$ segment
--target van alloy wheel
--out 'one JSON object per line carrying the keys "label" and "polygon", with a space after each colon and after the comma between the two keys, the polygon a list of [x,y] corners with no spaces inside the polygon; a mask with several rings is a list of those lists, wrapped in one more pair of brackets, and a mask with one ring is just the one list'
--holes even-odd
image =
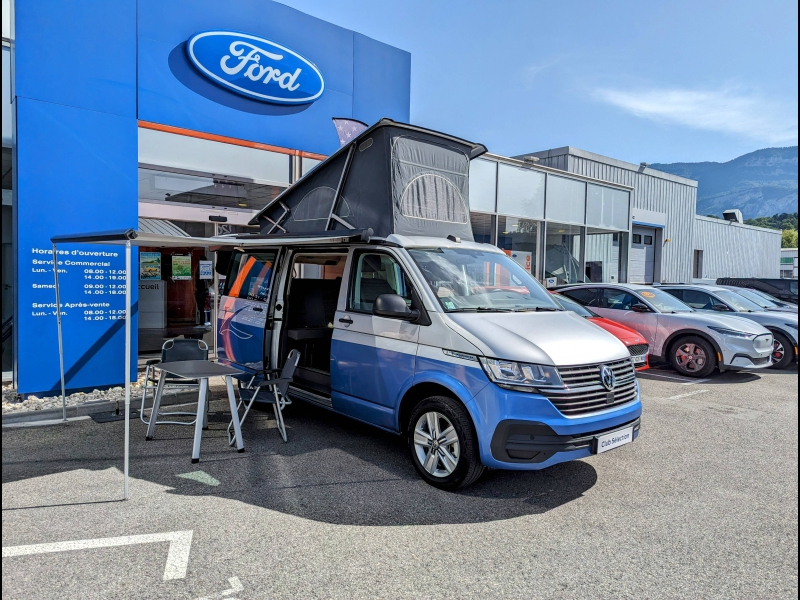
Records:
{"label": "van alloy wheel", "polygon": [[432,411],[421,415],[416,423],[413,434],[414,448],[420,463],[427,472],[435,477],[446,477],[452,474],[458,465],[460,454],[460,447],[457,433],[451,421],[444,415],[438,412]]}
{"label": "van alloy wheel", "polygon": [[702,370],[706,365],[708,359],[703,348],[691,342],[687,342],[677,347],[676,352],[676,360],[683,369],[688,372],[696,372]]}

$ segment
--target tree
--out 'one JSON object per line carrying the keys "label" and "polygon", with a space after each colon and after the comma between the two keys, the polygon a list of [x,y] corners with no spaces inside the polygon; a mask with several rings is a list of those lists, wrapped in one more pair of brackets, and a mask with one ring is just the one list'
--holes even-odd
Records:
{"label": "tree", "polygon": [[798,248],[798,233],[797,229],[784,229],[782,232],[781,248]]}

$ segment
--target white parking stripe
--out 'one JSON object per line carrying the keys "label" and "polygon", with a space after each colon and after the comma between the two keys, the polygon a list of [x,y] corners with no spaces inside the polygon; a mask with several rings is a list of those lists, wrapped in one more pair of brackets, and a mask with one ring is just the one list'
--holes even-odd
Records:
{"label": "white parking stripe", "polygon": [[77,550],[143,544],[170,541],[163,580],[181,579],[185,577],[187,569],[193,530],[162,533],[82,540],[4,547],[2,549],[2,558],[10,557]]}
{"label": "white parking stripe", "polygon": [[672,400],[679,399],[705,393],[709,391],[710,390],[697,390],[690,392],[673,396],[668,398],[668,399]]}

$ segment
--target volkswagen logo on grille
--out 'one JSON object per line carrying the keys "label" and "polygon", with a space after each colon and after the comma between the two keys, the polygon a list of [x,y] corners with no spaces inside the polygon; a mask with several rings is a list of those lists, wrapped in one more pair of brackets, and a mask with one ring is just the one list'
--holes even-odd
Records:
{"label": "volkswagen logo on grille", "polygon": [[601,381],[604,387],[608,390],[613,390],[616,385],[616,378],[611,368],[607,366],[602,366],[600,371]]}

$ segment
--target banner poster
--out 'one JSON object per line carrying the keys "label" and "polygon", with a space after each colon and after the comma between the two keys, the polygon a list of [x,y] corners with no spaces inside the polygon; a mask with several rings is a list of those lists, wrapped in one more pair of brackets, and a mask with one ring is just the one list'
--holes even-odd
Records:
{"label": "banner poster", "polygon": [[191,263],[191,255],[172,255],[172,280],[192,280]]}
{"label": "banner poster", "polygon": [[139,252],[140,262],[140,280],[161,280],[161,252]]}
{"label": "banner poster", "polygon": [[199,279],[204,280],[209,280],[213,279],[213,262],[201,260],[199,263]]}

